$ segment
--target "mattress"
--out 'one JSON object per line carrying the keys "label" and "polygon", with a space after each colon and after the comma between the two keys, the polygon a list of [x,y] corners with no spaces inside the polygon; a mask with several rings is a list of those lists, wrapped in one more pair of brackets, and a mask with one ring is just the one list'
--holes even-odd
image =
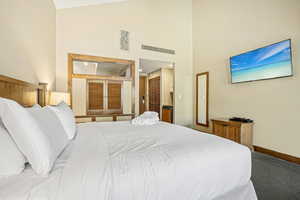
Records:
{"label": "mattress", "polygon": [[36,176],[30,167],[27,167],[23,174],[0,180],[0,200],[38,200],[42,199],[57,200],[69,199],[78,200],[94,199],[109,200],[164,200],[168,199],[177,200],[220,200],[231,199],[256,200],[256,195],[250,179],[251,175],[251,154],[249,149],[226,139],[179,126],[167,124],[162,122],[156,125],[148,126],[134,126],[127,122],[104,122],[100,123],[86,123],[78,125],[78,135],[74,142],[70,144],[58,159],[49,177],[45,178]]}

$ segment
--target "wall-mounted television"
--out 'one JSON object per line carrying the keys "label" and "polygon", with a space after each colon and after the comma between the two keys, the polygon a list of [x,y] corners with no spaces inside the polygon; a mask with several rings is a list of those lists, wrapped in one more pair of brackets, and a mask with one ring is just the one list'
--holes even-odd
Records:
{"label": "wall-mounted television", "polygon": [[289,39],[267,46],[235,56],[230,58],[231,82],[233,83],[237,83],[261,80],[271,79],[283,77],[288,77],[293,75],[292,56],[291,44],[291,40]]}

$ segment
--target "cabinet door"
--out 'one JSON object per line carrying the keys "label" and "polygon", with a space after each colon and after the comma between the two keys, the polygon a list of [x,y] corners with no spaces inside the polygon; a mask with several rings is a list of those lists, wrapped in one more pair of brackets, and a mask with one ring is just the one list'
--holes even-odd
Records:
{"label": "cabinet door", "polygon": [[226,126],[222,124],[214,123],[214,134],[218,136],[226,138]]}
{"label": "cabinet door", "polygon": [[227,126],[226,129],[226,138],[234,141],[238,143],[240,143],[241,142],[240,137],[240,128],[238,127],[231,126]]}

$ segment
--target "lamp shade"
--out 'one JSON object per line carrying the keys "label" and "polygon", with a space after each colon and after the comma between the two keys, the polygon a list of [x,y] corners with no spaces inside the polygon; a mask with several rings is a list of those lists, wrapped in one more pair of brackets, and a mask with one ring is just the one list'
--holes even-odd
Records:
{"label": "lamp shade", "polygon": [[70,105],[70,94],[65,92],[51,92],[53,91],[49,92],[49,104],[52,105],[56,105],[63,101],[67,104]]}

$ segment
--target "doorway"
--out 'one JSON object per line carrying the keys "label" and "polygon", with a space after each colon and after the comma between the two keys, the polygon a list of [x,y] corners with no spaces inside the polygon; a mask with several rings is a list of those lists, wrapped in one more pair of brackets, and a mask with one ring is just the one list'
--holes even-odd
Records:
{"label": "doorway", "polygon": [[175,77],[174,79],[175,71],[175,64],[172,62],[144,59],[140,59],[139,73],[140,87],[139,101],[140,115],[145,111],[153,111],[158,113],[161,120],[172,123],[174,122],[174,110],[175,102],[174,95]]}

